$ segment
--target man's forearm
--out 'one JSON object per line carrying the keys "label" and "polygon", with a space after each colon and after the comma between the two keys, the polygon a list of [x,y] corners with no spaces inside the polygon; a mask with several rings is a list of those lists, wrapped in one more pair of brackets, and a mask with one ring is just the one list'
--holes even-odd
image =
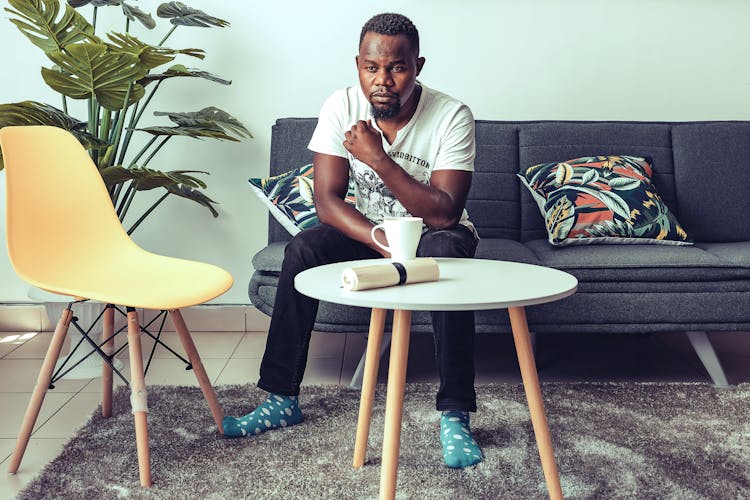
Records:
{"label": "man's forearm", "polygon": [[[320,202],[316,205],[316,209],[319,221],[329,225],[338,229],[350,238],[366,245],[381,254],[386,256],[383,250],[374,243],[371,238],[371,231],[373,224],[357,210],[354,206],[339,199],[326,202]],[[380,243],[386,243],[384,240]]]}
{"label": "man's forearm", "polygon": [[463,210],[463,204],[451,196],[448,192],[418,181],[413,178],[399,165],[391,157],[387,157],[379,162],[374,162],[370,167],[378,174],[385,184],[408,212],[414,216],[422,217],[424,222],[428,227],[438,229],[451,227],[457,223]]}

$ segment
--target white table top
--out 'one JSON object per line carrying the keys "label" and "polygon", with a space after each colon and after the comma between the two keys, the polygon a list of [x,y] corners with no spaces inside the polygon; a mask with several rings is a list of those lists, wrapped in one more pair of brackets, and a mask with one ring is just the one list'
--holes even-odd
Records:
{"label": "white table top", "polygon": [[334,303],[372,308],[433,311],[478,310],[525,306],[550,302],[572,295],[576,291],[577,281],[575,277],[562,271],[545,267],[504,261],[477,259],[437,258],[440,271],[440,279],[434,282],[418,283],[359,291],[349,291],[344,289],[341,283],[341,273],[345,268],[387,263],[390,259],[377,259],[342,262],[317,267],[304,271],[295,277],[295,286],[301,293],[314,298]]}

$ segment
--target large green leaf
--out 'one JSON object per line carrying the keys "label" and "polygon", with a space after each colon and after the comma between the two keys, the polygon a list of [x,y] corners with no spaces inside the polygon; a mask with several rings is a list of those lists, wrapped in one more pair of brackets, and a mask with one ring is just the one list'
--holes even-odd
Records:
{"label": "large green leaf", "polygon": [[58,0],[8,0],[12,8],[5,8],[6,11],[18,17],[20,19],[9,19],[32,43],[40,48],[46,53],[57,51],[68,45],[87,39],[88,35],[93,35],[94,29],[92,25],[74,9],[66,4],[64,14],[57,20],[60,9],[60,4]]}
{"label": "large green leaf", "polygon": [[112,44],[107,44],[113,51],[127,53],[138,57],[142,66],[148,70],[155,68],[173,60],[177,54],[184,54],[202,59],[205,57],[204,52],[200,49],[187,49],[177,50],[153,46],[143,42],[129,34],[115,33],[107,34]]}
{"label": "large green leaf", "polygon": [[225,85],[230,85],[232,81],[223,79],[217,76],[207,72],[195,69],[190,69],[180,64],[169,67],[164,73],[158,74],[149,74],[138,82],[145,86],[154,81],[161,81],[169,78],[180,77],[197,77]]}
{"label": "large green leaf", "polygon": [[176,124],[183,127],[205,127],[214,129],[219,128],[228,133],[233,132],[237,135],[243,137],[252,137],[251,133],[244,126],[241,122],[226,112],[218,108],[212,106],[204,108],[197,112],[178,113],[176,112],[155,112],[154,116],[167,116]]}
{"label": "large green leaf", "polygon": [[133,186],[135,190],[142,191],[158,188],[167,188],[174,185],[185,185],[194,188],[198,188],[202,189],[206,188],[205,182],[188,174],[195,173],[208,174],[208,172],[198,171],[179,170],[166,172],[157,170],[139,167],[127,168],[120,166],[113,166],[100,170],[101,175],[106,185],[109,187],[129,181],[133,181]]}
{"label": "large green leaf", "polygon": [[152,29],[156,26],[156,22],[151,15],[134,6],[132,6],[122,1],[122,10],[125,16],[131,21],[138,20],[142,25],[148,29]]}
{"label": "large green leaf", "polygon": [[135,130],[144,131],[155,136],[182,136],[196,138],[207,138],[228,140],[235,142],[239,142],[239,140],[227,134],[219,127],[203,126],[186,126],[168,127],[154,126],[152,127],[140,128]]}
{"label": "large green leaf", "polygon": [[176,185],[166,188],[169,192],[176,195],[193,201],[207,208],[212,214],[214,218],[218,217],[218,212],[213,205],[218,203],[199,191],[184,185]]}
{"label": "large green leaf", "polygon": [[148,70],[155,68],[173,60],[174,58],[174,53],[168,49],[163,49],[149,45],[128,34],[123,34],[114,32],[107,35],[112,43],[107,45],[115,52],[122,52],[133,55],[139,59],[141,65]]}
{"label": "large green leaf", "polygon": [[131,21],[137,20],[144,26],[149,29],[153,29],[156,25],[155,21],[151,15],[143,11],[139,8],[128,4],[121,0],[68,0],[68,4],[75,8],[90,4],[95,7],[114,6],[120,6],[124,15]]}
{"label": "large green leaf", "polygon": [[109,187],[129,181],[133,181],[135,189],[139,191],[157,188],[163,188],[170,193],[193,201],[209,209],[214,217],[218,217],[218,213],[213,206],[216,202],[198,190],[207,187],[202,180],[187,174],[192,173],[199,173],[208,174],[208,172],[180,170],[167,172],[137,167],[129,169],[121,166],[104,168],[100,172],[105,183]]}
{"label": "large green leaf", "polygon": [[[45,125],[57,127],[67,130],[73,134],[86,149],[101,149],[107,147],[108,143],[88,133],[86,122],[82,122],[68,115],[62,111],[50,105],[33,101],[25,101],[17,103],[0,104],[0,128],[7,126]],[[0,151],[0,171],[4,168]]]}
{"label": "large green leaf", "polygon": [[121,0],[67,0],[67,3],[71,6],[75,8],[81,7],[90,4],[95,7],[112,6],[120,5]]}
{"label": "large green leaf", "polygon": [[109,110],[121,110],[131,84],[129,105],[144,97],[144,88],[136,82],[148,72],[139,62],[138,57],[127,53],[110,51],[106,45],[91,43],[81,43],[67,47],[66,51],[51,52],[48,56],[60,67],[61,72],[42,67],[42,75],[46,83],[56,91],[74,99],[84,99],[95,96],[100,105]]}
{"label": "large green leaf", "polygon": [[168,18],[173,25],[201,27],[208,27],[212,26],[223,27],[228,26],[230,23],[222,19],[211,16],[200,10],[194,9],[180,2],[172,1],[160,5],[157,10],[157,16],[163,18]]}

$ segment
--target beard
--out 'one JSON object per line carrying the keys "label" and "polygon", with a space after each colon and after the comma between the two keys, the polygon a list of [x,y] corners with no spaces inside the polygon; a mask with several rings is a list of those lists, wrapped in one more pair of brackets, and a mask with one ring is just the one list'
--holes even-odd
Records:
{"label": "beard", "polygon": [[371,108],[373,117],[377,120],[387,120],[391,119],[395,117],[400,113],[401,109],[401,104],[399,100],[396,100],[393,104],[385,105],[380,105],[378,106],[371,104]]}

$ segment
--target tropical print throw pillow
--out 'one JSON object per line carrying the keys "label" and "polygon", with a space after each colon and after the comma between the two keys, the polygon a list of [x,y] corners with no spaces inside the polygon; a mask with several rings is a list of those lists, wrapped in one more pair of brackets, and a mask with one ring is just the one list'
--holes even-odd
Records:
{"label": "tropical print throw pillow", "polygon": [[[293,236],[302,230],[313,226],[318,223],[313,197],[314,189],[314,167],[311,163],[276,176],[265,178],[252,178],[248,179],[250,186],[258,197],[267,207],[274,218]],[[348,203],[354,204],[354,189],[350,182],[350,184],[346,199]]]}
{"label": "tropical print throw pillow", "polygon": [[544,218],[549,242],[557,246],[596,243],[650,243],[679,245],[692,244],[685,231],[664,203],[652,184],[652,166],[646,158],[630,156],[596,156],[572,159],[564,162],[543,163],[529,167],[518,175],[535,199]]}

